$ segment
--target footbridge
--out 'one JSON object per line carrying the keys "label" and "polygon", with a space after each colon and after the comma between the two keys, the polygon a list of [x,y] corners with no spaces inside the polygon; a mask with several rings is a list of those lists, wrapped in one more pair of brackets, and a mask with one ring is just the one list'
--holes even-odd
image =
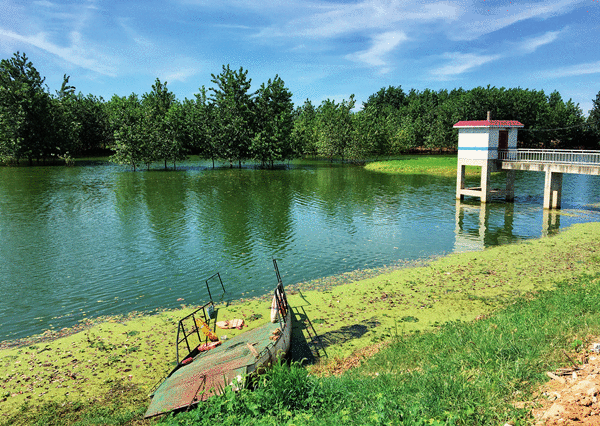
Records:
{"label": "footbridge", "polygon": [[[514,179],[516,170],[545,172],[544,209],[557,209],[561,208],[562,186],[562,177],[564,173],[600,175],[600,151],[576,150],[517,149],[517,130],[524,126],[517,121],[505,120],[489,120],[473,121],[461,121],[454,125],[459,131],[456,199],[462,200],[466,196],[478,197],[484,204],[493,196],[502,196],[508,201],[514,201]],[[465,166],[481,166],[481,182],[479,187],[465,187]],[[491,172],[506,172],[506,187],[502,189],[492,189],[489,184]]]}
{"label": "footbridge", "polygon": [[[561,207],[562,185],[562,178],[564,173],[577,174],[600,175],[600,151],[580,150],[554,150],[532,149],[516,149],[512,150],[499,150],[498,154],[501,170],[512,171],[519,170],[545,172],[544,203],[544,209],[556,209]],[[514,193],[514,184],[512,189]]]}

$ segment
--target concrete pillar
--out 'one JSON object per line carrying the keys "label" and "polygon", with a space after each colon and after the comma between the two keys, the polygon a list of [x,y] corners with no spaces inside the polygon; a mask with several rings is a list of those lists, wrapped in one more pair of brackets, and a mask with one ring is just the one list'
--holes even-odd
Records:
{"label": "concrete pillar", "polygon": [[487,203],[490,196],[490,187],[489,189],[490,173],[491,173],[489,160],[482,165],[481,170],[481,203]]}
{"label": "concrete pillar", "polygon": [[513,202],[514,200],[514,188],[515,176],[516,172],[513,170],[508,170],[506,173],[506,191],[505,200],[508,202]]}
{"label": "concrete pillar", "polygon": [[462,165],[459,159],[457,170],[457,176],[456,199],[459,200],[463,200],[464,196],[461,192],[461,190],[465,188],[465,177],[466,167],[463,163]]}
{"label": "concrete pillar", "polygon": [[561,209],[562,182],[562,173],[555,172],[551,171],[546,171],[545,177],[544,200],[544,209]]}

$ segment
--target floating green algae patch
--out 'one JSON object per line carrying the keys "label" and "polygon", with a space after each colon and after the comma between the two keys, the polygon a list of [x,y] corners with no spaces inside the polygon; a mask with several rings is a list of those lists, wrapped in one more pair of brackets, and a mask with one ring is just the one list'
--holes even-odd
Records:
{"label": "floating green algae patch", "polygon": [[328,291],[322,292],[300,290],[299,294],[290,296],[290,305],[304,308],[324,343],[330,356],[345,356],[354,350],[401,333],[431,329],[444,322],[458,320],[466,321],[490,312],[515,298],[535,291],[551,289],[560,281],[588,273],[600,272],[600,223],[578,224],[553,237],[491,248],[481,252],[453,254],[430,262],[427,266],[397,270],[371,278],[337,286]]}
{"label": "floating green algae patch", "polygon": [[[140,398],[145,401],[152,390],[176,364],[176,354],[175,345],[178,321],[197,307],[183,307],[182,309],[160,312],[154,315],[133,314],[126,317],[115,317],[99,318],[96,324],[90,324],[85,330],[52,340],[50,333],[30,339],[30,345],[0,350],[0,403],[1,423],[25,403],[35,406],[50,402],[71,404],[78,401],[90,402],[99,399],[116,387],[135,389],[139,397],[131,400],[139,404]],[[253,301],[243,305],[217,307],[217,320],[244,318],[247,325],[244,330],[252,329],[265,322],[270,316],[270,304]],[[236,329],[228,330],[217,329],[220,337],[224,335],[230,338],[242,332]]]}
{"label": "floating green algae patch", "polygon": [[[480,315],[488,313],[520,296],[540,290],[553,288],[558,282],[575,278],[585,273],[600,273],[600,223],[588,223],[573,226],[555,236],[487,249],[481,252],[460,253],[433,260],[422,266],[398,269],[390,268],[377,276],[375,272],[347,274],[325,280],[288,286],[288,299],[295,312],[306,315],[305,326],[310,321],[319,335],[329,357],[343,357],[358,349],[398,334],[431,329],[448,321],[469,321]],[[160,312],[153,315],[131,315],[127,317],[105,318],[80,332],[53,340],[30,339],[30,345],[0,349],[0,422],[5,422],[27,402],[34,408],[51,401],[61,404],[96,400],[126,384],[138,396],[130,400],[133,405],[145,404],[152,389],[171,369],[175,360],[174,344],[178,320],[189,313],[194,307],[186,307],[179,310]],[[269,319],[270,297],[266,296],[235,304],[217,306],[218,319],[244,318],[251,329]],[[219,335],[235,336],[239,330],[218,330]],[[18,422],[21,416],[11,418],[11,423]]]}

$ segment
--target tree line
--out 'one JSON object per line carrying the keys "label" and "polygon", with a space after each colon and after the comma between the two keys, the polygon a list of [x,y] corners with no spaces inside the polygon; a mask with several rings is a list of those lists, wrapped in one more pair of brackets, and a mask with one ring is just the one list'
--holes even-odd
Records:
{"label": "tree line", "polygon": [[328,99],[315,106],[309,99],[296,108],[292,101],[292,94],[278,74],[253,92],[247,69],[232,70],[228,65],[211,78],[212,88],[201,87],[193,99],[178,100],[163,81],[156,79],[149,92],[142,95],[114,96],[108,101],[96,96],[78,93],[65,74],[61,89],[52,94],[26,55],[16,52],[13,57],[0,61],[0,163],[11,164],[59,159],[70,165],[75,157],[108,153],[113,162],[129,165],[135,169],[160,164],[168,169],[194,154],[204,159],[229,163],[232,167],[251,162],[271,167],[277,163],[308,156],[361,163],[368,159],[393,156],[417,150],[454,150],[458,145],[457,131],[451,127],[458,121],[484,119],[490,110],[494,119],[518,120],[526,126],[519,133],[519,147],[567,149],[596,149],[600,141],[600,91],[593,102],[593,108],[587,119],[578,105],[569,100],[565,102],[557,90],[547,95],[543,91],[515,88],[478,87],[471,89],[404,91],[401,86],[383,88],[369,97],[357,112],[354,97],[338,102]]}

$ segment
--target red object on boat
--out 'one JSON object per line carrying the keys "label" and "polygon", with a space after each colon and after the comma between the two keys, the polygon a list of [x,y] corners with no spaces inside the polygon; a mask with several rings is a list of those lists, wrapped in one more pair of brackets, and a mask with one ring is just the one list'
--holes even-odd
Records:
{"label": "red object on boat", "polygon": [[220,345],[221,345],[222,342],[220,341],[214,341],[216,342],[205,343],[198,346],[198,350],[201,352],[207,351],[212,349]]}

